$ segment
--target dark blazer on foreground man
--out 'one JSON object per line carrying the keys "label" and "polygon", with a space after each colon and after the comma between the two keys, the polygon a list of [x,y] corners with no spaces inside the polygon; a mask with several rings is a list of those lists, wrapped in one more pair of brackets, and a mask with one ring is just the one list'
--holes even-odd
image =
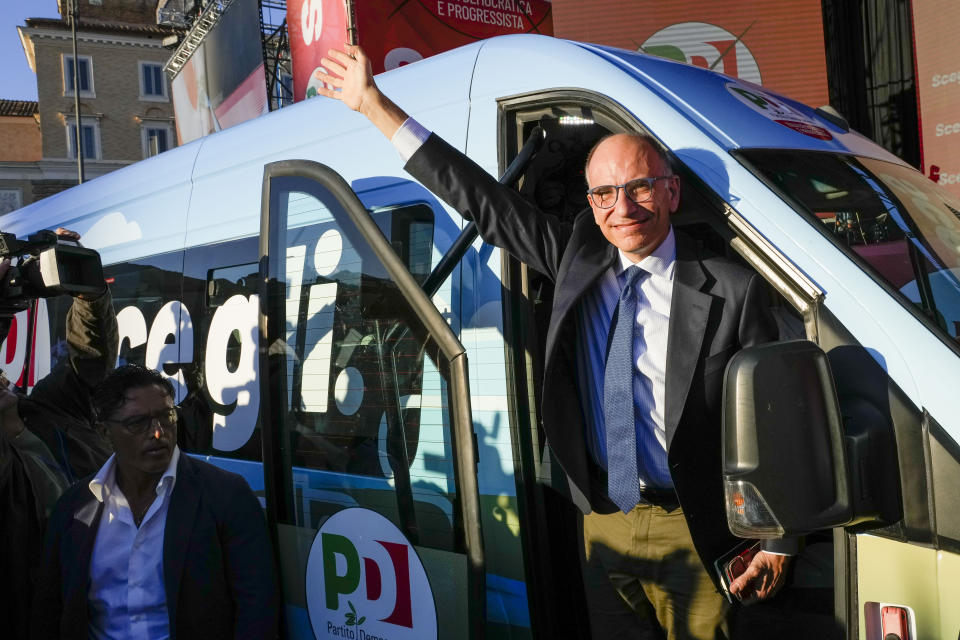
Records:
{"label": "dark blazer on foreground man", "polygon": [[[563,224],[556,218],[542,213],[512,189],[505,189],[488,173],[433,134],[406,164],[404,169],[467,218],[476,222],[482,239],[505,250],[555,281],[554,301],[546,341],[542,413],[548,444],[569,478],[574,499],[583,512],[611,513],[617,509],[606,496],[606,476],[592,461],[586,447],[576,368],[576,308],[582,296],[617,259],[617,249],[603,236],[589,211],[578,216],[572,224]],[[714,575],[712,562],[739,542],[727,528],[721,473],[720,422],[722,377],[728,360],[739,348],[777,339],[777,327],[768,310],[761,279],[756,274],[721,258],[699,252],[691,238],[676,232],[677,254],[669,327],[665,417],[669,464],[676,491],[696,549],[710,576]]]}
{"label": "dark blazer on foreground man", "polygon": [[[181,454],[164,532],[163,570],[171,639],[274,638],[277,632],[279,599],[263,510],[242,477]],[[33,638],[89,638],[88,597],[90,559],[103,507],[88,488],[89,477],[65,493],[52,515],[48,531],[34,617]]]}

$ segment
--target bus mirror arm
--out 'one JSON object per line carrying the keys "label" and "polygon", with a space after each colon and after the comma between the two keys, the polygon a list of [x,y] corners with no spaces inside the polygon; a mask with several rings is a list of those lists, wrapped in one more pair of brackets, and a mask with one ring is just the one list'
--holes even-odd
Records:
{"label": "bus mirror arm", "polygon": [[[422,288],[429,297],[434,296],[440,286],[447,278],[477,237],[478,233],[475,222],[471,221],[464,228],[449,249],[423,283]],[[545,131],[540,125],[536,125],[531,131],[524,144],[517,155],[509,165],[499,180],[502,185],[513,186],[524,173],[531,161],[542,146],[546,137]]]}

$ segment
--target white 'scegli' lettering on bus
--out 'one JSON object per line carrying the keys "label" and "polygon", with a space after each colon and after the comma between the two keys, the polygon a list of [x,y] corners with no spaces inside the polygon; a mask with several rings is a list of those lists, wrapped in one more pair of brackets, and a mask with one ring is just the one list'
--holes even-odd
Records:
{"label": "white 'scegli' lettering on bus", "polygon": [[[212,401],[229,409],[227,414],[214,410],[213,425],[213,447],[221,451],[233,451],[244,445],[252,435],[258,419],[259,405],[259,387],[257,383],[256,358],[259,339],[258,318],[258,298],[255,294],[248,298],[239,294],[233,296],[217,309],[211,321],[204,348],[204,366],[207,391]],[[148,334],[146,320],[141,310],[133,305],[122,308],[117,314],[120,348],[126,340],[131,349],[146,344],[144,366],[158,370],[174,384],[177,403],[188,393],[181,366],[193,363],[194,343],[194,330],[191,313],[184,303],[174,300],[163,305],[153,320]],[[239,347],[239,354],[234,354],[235,368],[228,360],[231,337]],[[171,376],[164,372],[164,365],[175,364],[177,372]]]}
{"label": "white 'scegli' lettering on bus", "polygon": [[133,305],[122,308],[116,315],[118,326],[118,360],[117,365],[119,366],[119,355],[123,346],[124,340],[127,340],[130,348],[132,349],[144,344],[148,339],[146,321],[141,310]]}
{"label": "white 'scegli' lettering on bus", "polygon": [[[178,369],[180,365],[192,362],[194,346],[193,341],[193,325],[189,310],[179,301],[170,301],[159,310],[152,324],[147,341],[144,366],[158,371],[173,384],[175,392],[175,403],[181,402],[188,392],[182,372]],[[176,364],[178,371],[173,375],[168,375],[164,370],[165,364]]]}
{"label": "white 'scegli' lettering on bus", "polygon": [[[259,409],[259,386],[257,380],[256,359],[259,341],[258,314],[259,297],[255,295],[245,296],[239,294],[231,297],[216,311],[211,322],[207,338],[204,368],[208,392],[212,400],[222,405],[235,406],[229,415],[214,413],[213,438],[213,447],[222,451],[232,451],[241,447],[249,440],[256,426]],[[232,371],[226,358],[231,337],[240,343],[240,351],[236,368]]]}

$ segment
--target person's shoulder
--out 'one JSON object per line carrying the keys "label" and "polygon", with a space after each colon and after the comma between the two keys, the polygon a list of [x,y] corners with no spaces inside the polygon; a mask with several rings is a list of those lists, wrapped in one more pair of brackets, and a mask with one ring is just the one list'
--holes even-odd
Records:
{"label": "person's shoulder", "polygon": [[96,474],[91,474],[67,488],[54,505],[50,518],[50,523],[76,518],[85,519],[82,513],[91,509],[95,510],[99,502],[90,489],[90,482]]}
{"label": "person's shoulder", "polygon": [[93,473],[72,484],[69,488],[65,490],[60,499],[62,501],[74,501],[78,500],[83,501],[89,496],[91,499],[95,499],[90,488],[90,483],[97,474]]}
{"label": "person's shoulder", "polygon": [[[256,496],[246,479],[241,475],[223,469],[205,461],[181,453],[177,481],[174,491],[198,491],[200,501],[208,505],[212,513],[219,519],[230,520],[238,514],[249,513],[259,506]],[[190,475],[190,481],[181,484],[181,474]]]}
{"label": "person's shoulder", "polygon": [[244,477],[236,473],[225,470],[213,464],[181,452],[178,474],[185,473],[191,474],[196,484],[200,486],[203,492],[210,495],[222,497],[224,493],[241,491],[246,492],[252,491],[248,483]]}

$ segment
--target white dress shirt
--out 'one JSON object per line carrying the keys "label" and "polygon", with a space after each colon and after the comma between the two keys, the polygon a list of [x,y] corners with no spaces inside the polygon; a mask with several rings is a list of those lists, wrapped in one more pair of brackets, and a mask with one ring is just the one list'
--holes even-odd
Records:
{"label": "white dress shirt", "polygon": [[179,448],[175,446],[171,460],[156,487],[157,497],[146,512],[139,529],[135,524],[127,499],[117,485],[115,455],[111,456],[89,484],[90,491],[104,506],[91,557],[88,601],[90,616],[90,637],[98,640],[120,638],[164,639],[170,636],[163,570],[163,545],[165,524],[180,454]]}
{"label": "white dress shirt", "polygon": [[408,118],[394,134],[391,139],[391,142],[397,151],[405,164],[426,140],[429,136],[430,132],[412,118]]}
{"label": "white dress shirt", "polygon": [[621,250],[618,262],[604,273],[595,285],[586,293],[579,306],[577,352],[580,396],[585,416],[588,448],[596,461],[605,468],[607,456],[603,406],[604,393],[603,386],[611,317],[615,311],[625,278],[624,271],[635,264],[649,274],[641,278],[635,286],[637,297],[634,336],[634,359],[633,398],[636,416],[639,481],[641,485],[661,488],[673,486],[667,463],[665,421],[665,380],[669,323],[676,255],[675,237],[672,227],[661,245],[649,255],[634,264]]}

